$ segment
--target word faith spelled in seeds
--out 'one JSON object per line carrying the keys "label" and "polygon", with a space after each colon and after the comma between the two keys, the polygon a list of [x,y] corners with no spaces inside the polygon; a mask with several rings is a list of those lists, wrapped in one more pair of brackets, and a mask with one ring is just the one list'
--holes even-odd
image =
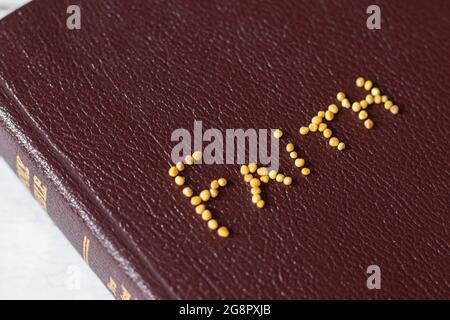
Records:
{"label": "word faith spelled in seeds", "polygon": [[[209,189],[202,190],[199,194],[195,193],[192,188],[186,185],[185,177],[180,174],[185,169],[185,165],[191,166],[198,162],[202,159],[202,151],[195,151],[193,154],[186,157],[184,162],[179,162],[174,166],[169,169],[169,176],[174,178],[175,184],[183,188],[182,193],[185,197],[190,199],[191,204],[196,212],[207,225],[210,230],[216,232],[219,237],[226,238],[230,236],[230,230],[225,226],[220,225],[206,205],[208,201],[218,196],[220,188],[224,188],[227,184],[227,180],[223,178],[211,181]],[[364,89],[369,92],[363,100],[351,103],[344,92],[339,92],[336,97],[344,109],[349,109],[358,114],[358,117],[363,123],[366,129],[371,129],[374,124],[370,118],[366,110],[370,105],[377,104],[384,104],[384,108],[395,115],[399,113],[399,107],[393,103],[387,95],[382,94],[381,90],[373,85],[373,81],[367,80],[359,76],[356,80],[356,86]],[[269,171],[264,167],[259,167],[254,163],[241,166],[240,170],[245,182],[249,184],[252,197],[251,200],[258,208],[264,208],[266,202],[262,197],[261,185],[269,183],[272,180],[287,186],[292,184],[292,178],[274,170]],[[303,136],[312,133],[318,133],[328,140],[328,145],[341,151],[345,150],[345,143],[340,141],[338,137],[334,136],[332,131],[328,126],[326,122],[331,123],[339,111],[337,104],[330,104],[326,110],[321,110],[311,119],[311,123],[307,126],[301,126],[298,133]],[[299,168],[303,176],[308,176],[311,172],[309,168],[305,166],[305,159],[301,157],[292,142],[287,142],[285,149],[293,160],[295,167]],[[274,138],[282,139],[283,134],[282,130],[278,129],[273,131]]]}

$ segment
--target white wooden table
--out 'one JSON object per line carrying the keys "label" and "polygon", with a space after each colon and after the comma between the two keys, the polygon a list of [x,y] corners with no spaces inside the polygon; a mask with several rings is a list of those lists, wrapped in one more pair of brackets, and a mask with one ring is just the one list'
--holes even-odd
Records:
{"label": "white wooden table", "polygon": [[[0,299],[112,299],[112,295],[89,268],[68,241],[36,202],[2,158],[0,158]],[[28,0],[0,0],[0,19],[15,9],[25,4]]]}

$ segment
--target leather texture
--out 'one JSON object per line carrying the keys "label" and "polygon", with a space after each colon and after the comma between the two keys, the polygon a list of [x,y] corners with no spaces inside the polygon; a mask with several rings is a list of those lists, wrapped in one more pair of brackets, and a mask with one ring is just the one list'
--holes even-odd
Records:
{"label": "leather texture", "polygon": [[[21,148],[45,175],[51,191],[48,211],[66,233],[73,228],[87,230],[96,243],[91,259],[95,271],[107,282],[108,274],[123,274],[134,298],[201,299],[388,299],[449,298],[449,132],[450,8],[449,1],[378,1],[382,14],[382,30],[368,30],[366,25],[368,1],[159,1],[79,0],[82,12],[82,30],[69,31],[66,27],[66,9],[71,1],[42,0],[31,3],[0,22],[0,65],[2,126],[8,128]],[[271,182],[264,191],[268,203],[264,209],[256,208],[237,165],[197,166],[185,172],[189,184],[200,191],[214,178],[225,177],[231,182],[211,204],[214,216],[233,231],[230,239],[221,239],[211,233],[167,173],[172,148],[171,135],[176,128],[193,129],[194,119],[203,121],[203,128],[281,128],[285,133],[282,142],[295,142],[311,167],[313,173],[304,179],[286,152],[281,152],[281,170],[293,176],[295,182],[289,188]],[[366,130],[353,111],[342,111],[330,126],[348,146],[343,153],[329,147],[319,135],[300,136],[297,130],[319,111],[335,101],[338,90],[347,92],[351,100],[361,100],[367,93],[353,84],[358,74],[372,80],[399,105],[401,112],[395,117],[379,105],[368,108],[375,125],[372,130]],[[368,290],[366,267],[378,264],[382,273],[382,290]],[[75,246],[81,241],[82,230],[70,237]]]}

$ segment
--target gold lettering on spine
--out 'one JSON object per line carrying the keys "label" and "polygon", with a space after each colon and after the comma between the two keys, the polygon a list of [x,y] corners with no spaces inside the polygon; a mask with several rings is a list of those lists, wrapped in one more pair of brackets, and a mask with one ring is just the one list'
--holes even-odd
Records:
{"label": "gold lettering on spine", "polygon": [[19,155],[17,155],[16,158],[16,168],[18,176],[22,183],[29,189],[30,189],[30,172],[28,168],[23,163]]}
{"label": "gold lettering on spine", "polygon": [[47,197],[47,189],[42,183],[38,177],[34,176],[33,178],[34,186],[34,196],[35,198],[45,211],[47,211],[47,201],[46,203]]}
{"label": "gold lettering on spine", "polygon": [[83,258],[86,263],[89,264],[89,254],[90,240],[85,236],[84,235],[83,244]]}
{"label": "gold lettering on spine", "polygon": [[109,282],[108,281],[107,286],[113,294],[115,297],[116,295],[117,285],[115,281],[114,281],[112,277],[110,277]]}
{"label": "gold lettering on spine", "polygon": [[122,292],[120,296],[121,300],[131,300],[131,295],[125,287],[124,285],[121,285]]}

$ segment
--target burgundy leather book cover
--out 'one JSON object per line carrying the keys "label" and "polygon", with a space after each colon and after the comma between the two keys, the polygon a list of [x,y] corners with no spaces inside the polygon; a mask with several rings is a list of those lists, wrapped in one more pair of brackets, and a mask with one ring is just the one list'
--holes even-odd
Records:
{"label": "burgundy leather book cover", "polygon": [[[81,11],[81,30],[67,30],[67,8],[73,1],[39,0],[24,7],[0,21],[0,152],[117,299],[294,299],[341,298],[362,299],[449,298],[449,136],[450,5],[448,1],[376,1],[381,10],[381,30],[369,30],[366,25],[368,1],[160,1],[78,0]],[[280,170],[294,178],[291,186],[269,182],[262,190],[267,205],[260,210],[251,201],[250,189],[240,173],[240,165],[197,165],[184,170],[186,182],[198,193],[213,179],[224,177],[229,183],[210,204],[214,217],[232,233],[224,239],[208,228],[167,172],[171,164],[172,132],[181,127],[193,132],[194,121],[203,121],[203,129],[282,129],[284,134],[280,141]],[[368,131],[356,113],[341,107],[335,95],[343,90],[352,101],[363,100],[368,92],[354,84],[357,75],[369,79],[400,107],[397,116],[375,104],[366,108],[375,126]],[[334,102],[341,109],[330,126],[347,148],[343,152],[329,146],[321,134],[299,135],[299,128],[310,123],[313,116]],[[305,178],[284,149],[287,142],[294,142],[312,172]],[[375,265],[381,269],[381,289],[367,288],[368,266]]]}

